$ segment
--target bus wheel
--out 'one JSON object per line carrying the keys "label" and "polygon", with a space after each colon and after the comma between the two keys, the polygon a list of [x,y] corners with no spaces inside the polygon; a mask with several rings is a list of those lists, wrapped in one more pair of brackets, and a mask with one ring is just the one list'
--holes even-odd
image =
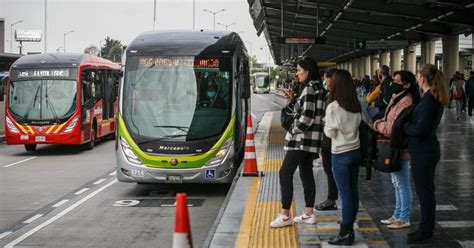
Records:
{"label": "bus wheel", "polygon": [[91,131],[91,138],[90,142],[86,143],[85,145],[85,149],[88,150],[93,150],[95,144],[96,136],[96,129],[95,125],[94,125]]}
{"label": "bus wheel", "polygon": [[24,145],[26,150],[27,151],[32,152],[36,150],[37,145],[35,144],[26,144]]}

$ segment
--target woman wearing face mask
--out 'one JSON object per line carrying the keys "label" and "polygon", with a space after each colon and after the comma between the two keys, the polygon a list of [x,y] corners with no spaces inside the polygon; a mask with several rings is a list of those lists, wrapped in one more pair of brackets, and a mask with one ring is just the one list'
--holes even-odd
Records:
{"label": "woman wearing face mask", "polygon": [[434,191],[434,179],[436,166],[440,159],[440,145],[437,139],[437,131],[444,109],[448,102],[444,80],[443,73],[431,64],[426,64],[417,74],[417,80],[419,87],[422,91],[423,95],[420,101],[415,108],[412,114],[411,119],[404,127],[403,131],[408,137],[408,148],[411,158],[411,168],[416,192],[420,202],[421,218],[418,229],[408,234],[408,243],[416,243],[432,237],[435,225],[436,201]]}
{"label": "woman wearing face mask", "polygon": [[[323,134],[323,138],[321,150],[321,155],[323,167],[327,177],[328,189],[327,199],[316,206],[315,205],[315,209],[322,211],[327,210],[337,210],[336,200],[338,199],[338,192],[336,184],[333,175],[332,171],[331,144],[331,139]],[[330,90],[332,82],[331,78],[337,69],[331,68],[326,71],[324,75],[324,81],[326,86],[326,90]],[[329,103],[329,94],[327,94],[324,99],[324,114]]]}
{"label": "woman wearing face mask", "polygon": [[[398,71],[394,73],[394,82],[391,84],[393,95],[387,108],[384,118],[378,120],[374,122],[373,127],[379,133],[387,137],[391,136],[393,124],[403,110],[418,102],[420,98],[416,83],[416,79],[414,74],[408,71]],[[405,149],[403,156],[402,166],[400,171],[394,172],[391,173],[392,183],[394,187],[396,203],[394,211],[391,217],[380,222],[384,224],[387,224],[389,229],[398,229],[410,227],[410,217],[412,205],[412,195],[409,172],[409,165],[410,157],[409,153]]]}
{"label": "woman wearing face mask", "polygon": [[282,208],[280,213],[275,220],[271,222],[270,227],[275,228],[291,225],[292,221],[289,212],[292,203],[293,191],[293,176],[297,167],[299,167],[300,176],[303,184],[305,201],[306,207],[301,215],[294,218],[293,221],[298,223],[313,224],[317,223],[313,211],[316,191],[313,170],[313,161],[321,150],[322,133],[323,129],[322,121],[323,107],[323,93],[317,66],[316,62],[312,59],[308,57],[297,61],[297,76],[300,83],[294,108],[294,112],[299,114],[299,118],[295,119],[293,124],[286,134],[285,139],[285,145],[284,149],[286,152],[282,165],[279,172],[282,202]]}

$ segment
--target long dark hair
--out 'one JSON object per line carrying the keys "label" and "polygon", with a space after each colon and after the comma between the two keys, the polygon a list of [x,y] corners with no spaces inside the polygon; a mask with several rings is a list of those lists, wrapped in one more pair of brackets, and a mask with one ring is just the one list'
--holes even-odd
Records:
{"label": "long dark hair", "polygon": [[337,101],[340,106],[347,111],[354,113],[361,113],[362,109],[359,101],[357,95],[355,88],[353,84],[351,75],[348,71],[344,70],[337,70],[332,77],[332,81],[329,99],[330,102]]}
{"label": "long dark hair", "polygon": [[300,58],[297,62],[297,66],[298,65],[305,70],[308,71],[308,77],[305,81],[300,83],[297,96],[300,96],[303,90],[307,85],[309,81],[316,81],[321,82],[321,77],[319,73],[319,69],[317,63],[313,58],[309,57],[305,57],[301,59]]}
{"label": "long dark hair", "polygon": [[404,85],[408,83],[410,83],[410,87],[409,88],[404,91],[406,91],[412,96],[414,104],[415,103],[417,103],[420,99],[419,89],[416,82],[416,78],[414,74],[411,72],[406,70],[402,70],[400,71],[396,71],[394,74],[394,78],[396,75],[400,75],[401,80]]}

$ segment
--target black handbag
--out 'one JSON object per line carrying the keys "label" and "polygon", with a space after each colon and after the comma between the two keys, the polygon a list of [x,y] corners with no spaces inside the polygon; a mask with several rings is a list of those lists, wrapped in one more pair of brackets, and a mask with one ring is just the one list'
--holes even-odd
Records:
{"label": "black handbag", "polygon": [[295,114],[293,110],[294,105],[294,101],[290,101],[286,106],[282,108],[281,113],[281,125],[284,129],[288,131],[290,129],[294,122],[295,116]]}
{"label": "black handbag", "polygon": [[373,164],[374,169],[378,170],[382,172],[389,173],[396,172],[401,170],[402,161],[403,157],[403,150],[398,148],[393,147],[389,138],[382,137],[384,138],[378,138],[377,142],[378,156],[376,160]]}

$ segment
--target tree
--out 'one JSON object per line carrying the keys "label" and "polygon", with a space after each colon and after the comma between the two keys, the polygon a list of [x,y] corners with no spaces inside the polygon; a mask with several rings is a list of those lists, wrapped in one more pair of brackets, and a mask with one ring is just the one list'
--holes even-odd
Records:
{"label": "tree", "polygon": [[122,51],[122,47],[124,47],[120,44],[115,44],[114,46],[110,48],[108,55],[107,53],[107,58],[115,62],[119,62],[121,61]]}
{"label": "tree", "polygon": [[[115,40],[107,36],[104,43],[101,48],[101,53],[102,57],[106,58],[110,60],[114,60],[114,55],[116,60],[118,57],[117,55],[121,56],[121,50],[122,52],[123,45],[120,40]],[[118,50],[118,54],[117,52]]]}
{"label": "tree", "polygon": [[99,51],[98,47],[94,45],[90,45],[90,46],[84,49],[84,53],[87,54],[95,55],[97,56],[99,52]]}

